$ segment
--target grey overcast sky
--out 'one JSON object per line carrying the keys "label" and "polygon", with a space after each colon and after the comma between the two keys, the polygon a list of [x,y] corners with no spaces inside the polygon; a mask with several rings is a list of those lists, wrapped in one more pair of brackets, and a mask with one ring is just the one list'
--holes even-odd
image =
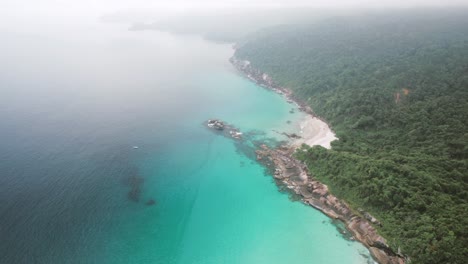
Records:
{"label": "grey overcast sky", "polygon": [[11,20],[19,21],[45,19],[59,18],[65,20],[74,17],[98,17],[102,15],[117,12],[121,12],[125,10],[142,11],[149,10],[167,15],[173,12],[177,12],[193,10],[205,10],[225,8],[272,7],[284,7],[307,6],[318,8],[346,8],[367,7],[371,8],[394,7],[435,6],[453,6],[468,5],[468,0],[0,0],[0,22]]}
{"label": "grey overcast sky", "polygon": [[300,6],[323,7],[401,7],[424,6],[439,6],[468,5],[468,0],[39,0],[1,0],[0,7],[4,12],[46,12],[50,13],[61,12],[90,12],[94,13],[125,9],[167,8],[172,9],[199,9],[229,7],[256,7],[260,6],[269,7]]}

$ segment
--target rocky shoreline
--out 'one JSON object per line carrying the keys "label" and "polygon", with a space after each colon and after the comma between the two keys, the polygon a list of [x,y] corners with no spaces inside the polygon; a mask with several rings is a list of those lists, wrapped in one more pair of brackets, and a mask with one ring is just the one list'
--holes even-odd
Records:
{"label": "rocky shoreline", "polygon": [[276,180],[283,185],[293,193],[299,196],[302,202],[322,212],[331,218],[341,220],[352,235],[352,240],[357,240],[366,246],[376,261],[383,264],[401,264],[406,263],[405,257],[400,253],[395,251],[387,245],[386,240],[378,234],[376,229],[371,224],[379,225],[379,221],[365,211],[361,210],[354,212],[347,203],[338,199],[328,191],[328,187],[315,179],[309,172],[305,164],[294,158],[295,147],[286,146],[284,145],[277,148],[270,148],[263,144],[256,152],[258,161],[272,171]]}
{"label": "rocky shoreline", "polygon": [[[380,225],[380,222],[368,213],[360,209],[357,212],[351,209],[348,204],[338,199],[330,193],[327,186],[314,179],[307,169],[306,165],[294,157],[295,151],[302,151],[297,149],[297,145],[292,144],[273,148],[263,145],[256,151],[257,160],[270,170],[279,184],[283,185],[293,193],[299,196],[302,202],[322,212],[331,218],[341,220],[352,235],[352,239],[360,242],[368,248],[372,256],[378,263],[385,264],[401,264],[410,263],[409,259],[398,251],[393,250],[382,236],[378,235],[377,231],[372,225]],[[290,90],[275,84],[271,77],[267,74],[253,68],[249,61],[239,60],[233,56],[229,61],[249,79],[261,86],[283,95],[288,102],[296,104],[300,110],[315,117],[312,109],[303,102],[295,98]]]}
{"label": "rocky shoreline", "polygon": [[304,112],[315,116],[311,108],[306,104],[295,99],[293,95],[292,91],[284,87],[277,85],[268,74],[262,72],[252,67],[249,61],[243,60],[239,60],[233,56],[228,60],[246,77],[260,86],[273,91],[285,97],[288,103],[296,104],[299,109]]}

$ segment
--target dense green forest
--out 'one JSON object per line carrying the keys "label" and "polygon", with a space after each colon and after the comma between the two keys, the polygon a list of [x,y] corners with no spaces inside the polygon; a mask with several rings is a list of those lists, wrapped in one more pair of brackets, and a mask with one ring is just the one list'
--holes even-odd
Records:
{"label": "dense green forest", "polygon": [[379,231],[395,249],[399,247],[411,257],[412,263],[465,263],[468,259],[468,24],[468,10],[409,10],[405,11],[330,18],[312,25],[293,25],[270,28],[250,37],[236,52],[236,57],[251,61],[251,65],[271,75],[280,85],[291,88],[296,96],[310,104],[316,114],[326,119],[336,132],[339,140],[332,143],[332,151],[320,147],[304,147],[304,151],[298,151],[298,157],[304,160],[315,177],[328,185],[333,193],[346,200],[356,208],[361,207],[375,215],[383,224]]}

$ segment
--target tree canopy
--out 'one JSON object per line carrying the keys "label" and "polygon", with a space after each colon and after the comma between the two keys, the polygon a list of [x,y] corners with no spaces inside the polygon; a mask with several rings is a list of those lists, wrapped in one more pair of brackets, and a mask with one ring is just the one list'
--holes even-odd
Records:
{"label": "tree canopy", "polygon": [[361,207],[378,217],[383,227],[377,227],[391,245],[409,255],[414,263],[464,263],[468,258],[468,68],[468,21],[467,10],[422,11],[418,12],[396,12],[332,18],[308,25],[290,25],[274,27],[253,35],[237,49],[235,56],[250,61],[252,66],[271,75],[276,82],[293,90],[295,96],[309,103],[315,113],[328,121],[340,139],[333,142],[331,151],[318,147],[303,147],[306,151],[296,154],[304,160],[315,177],[328,185],[334,194],[346,200],[356,208]]}

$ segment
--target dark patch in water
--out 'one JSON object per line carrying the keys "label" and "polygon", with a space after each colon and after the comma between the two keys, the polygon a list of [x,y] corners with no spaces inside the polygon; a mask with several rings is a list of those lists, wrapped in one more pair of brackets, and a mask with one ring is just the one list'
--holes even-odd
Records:
{"label": "dark patch in water", "polygon": [[157,202],[153,199],[149,199],[145,204],[149,206],[155,205],[156,203]]}
{"label": "dark patch in water", "polygon": [[130,176],[126,179],[125,180],[126,186],[127,184],[130,188],[130,191],[129,191],[127,196],[129,200],[136,202],[139,202],[141,194],[141,189],[144,182],[144,178],[141,177],[136,175],[132,175],[134,176]]}

